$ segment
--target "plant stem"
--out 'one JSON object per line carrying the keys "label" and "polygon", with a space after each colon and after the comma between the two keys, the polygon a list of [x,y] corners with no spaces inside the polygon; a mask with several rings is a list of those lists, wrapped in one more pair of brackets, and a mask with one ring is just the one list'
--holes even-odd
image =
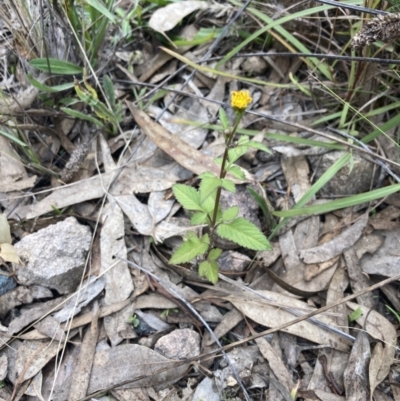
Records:
{"label": "plant stem", "polygon": [[[229,135],[227,135],[225,143],[225,149],[221,166],[220,175],[219,179],[225,178],[226,174],[227,174],[226,167],[227,162],[228,158],[228,152],[233,139],[238,128],[243,114],[242,112],[237,112],[236,115],[235,123]],[[215,202],[213,215],[212,220],[210,226],[210,241],[208,249],[206,253],[206,260],[209,254],[209,253],[213,247],[214,238],[214,234],[216,226],[216,224],[218,209],[219,204],[221,195],[222,187],[218,187]]]}

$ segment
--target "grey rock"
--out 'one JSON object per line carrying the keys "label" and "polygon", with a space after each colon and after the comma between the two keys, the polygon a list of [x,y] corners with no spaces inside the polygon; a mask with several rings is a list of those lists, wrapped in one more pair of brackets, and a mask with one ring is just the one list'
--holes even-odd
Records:
{"label": "grey rock", "polygon": [[179,329],[175,330],[169,334],[160,338],[155,345],[154,350],[167,358],[172,359],[183,359],[199,355],[200,353],[200,335],[196,331],[189,329]]}
{"label": "grey rock", "polygon": [[73,292],[79,284],[82,276],[87,253],[90,247],[91,239],[91,233],[89,227],[79,224],[77,220],[73,217],[69,217],[63,221],[45,228],[35,233],[26,236],[22,240],[15,244],[15,248],[25,265],[15,265],[19,282],[24,285],[41,285],[45,287],[57,290],[61,294],[65,294]]}
{"label": "grey rock", "polygon": [[13,289],[16,285],[16,283],[13,277],[12,276],[8,276],[1,274],[0,275],[0,296],[3,295]]}
{"label": "grey rock", "polygon": [[220,401],[220,398],[219,393],[212,379],[205,377],[199,384],[196,389],[192,399],[192,401],[199,401],[203,400],[212,401]]}
{"label": "grey rock", "polygon": [[[319,192],[319,196],[348,195],[358,194],[369,190],[374,172],[374,164],[366,160],[356,153],[353,153],[353,168],[349,163],[338,172],[336,174]],[[341,157],[346,153],[338,150],[324,154],[322,157],[309,157],[313,170],[315,173],[315,180],[317,180]]]}

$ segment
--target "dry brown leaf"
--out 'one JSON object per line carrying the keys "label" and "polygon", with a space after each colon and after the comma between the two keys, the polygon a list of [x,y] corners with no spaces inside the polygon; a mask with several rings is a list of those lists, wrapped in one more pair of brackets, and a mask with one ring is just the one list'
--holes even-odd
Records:
{"label": "dry brown leaf", "polygon": [[[150,139],[161,149],[175,160],[182,166],[198,175],[205,172],[211,172],[219,176],[219,166],[215,163],[211,157],[201,152],[190,146],[178,137],[172,135],[160,125],[152,120],[146,113],[134,107],[132,103],[126,102],[130,110],[136,121],[146,135]],[[254,182],[254,177],[246,171],[246,182]],[[234,179],[235,183],[242,183],[244,182]]]}
{"label": "dry brown leaf", "polygon": [[73,373],[68,401],[76,401],[86,396],[89,383],[90,374],[94,358],[98,338],[99,326],[98,328],[99,310],[97,300],[94,304],[92,313],[93,319],[90,326],[87,330],[80,346],[79,357]]}
{"label": "dry brown leaf", "polygon": [[33,377],[60,351],[60,347],[57,341],[40,340],[38,341],[26,341],[19,343],[18,349],[14,340],[13,344],[13,348],[8,350],[9,364],[8,379],[15,384],[17,380],[21,383]]}
{"label": "dry brown leaf", "polygon": [[279,382],[284,386],[289,394],[295,385],[289,372],[283,362],[281,358],[275,354],[274,350],[267,340],[263,338],[259,338],[255,340],[259,348],[261,353],[268,361],[270,367]]}
{"label": "dry brown leaf", "polygon": [[368,221],[368,214],[364,214],[350,227],[331,241],[317,247],[299,251],[300,259],[305,263],[311,264],[312,263],[319,263],[327,261],[337,256],[355,244],[360,237]]}
{"label": "dry brown leaf", "polygon": [[361,261],[361,265],[364,272],[368,274],[377,274],[389,277],[396,275],[399,271],[400,267],[399,248],[399,244],[400,228],[393,230],[382,230],[378,232],[384,239],[384,243],[377,251],[372,254],[364,255]]}
{"label": "dry brown leaf", "polygon": [[88,392],[89,394],[99,390],[120,385],[125,384],[122,388],[132,388],[156,386],[161,386],[164,388],[180,379],[189,367],[188,363],[177,367],[175,362],[168,359],[154,351],[144,346],[129,344],[124,344],[114,348],[98,351],[95,355]]}
{"label": "dry brown leaf", "polygon": [[[265,302],[260,302],[251,297],[247,298],[247,294],[242,294],[242,296],[228,296],[227,299],[246,316],[264,326],[272,328],[283,324],[295,319],[294,315],[284,310],[279,308],[279,306],[292,307],[307,313],[313,310],[306,303],[285,295],[267,291],[258,291],[258,293],[275,303],[276,306],[269,305]],[[307,321],[303,321],[290,326],[282,331],[302,337],[319,344],[328,344],[337,350],[348,351],[348,342],[341,337],[319,327]],[[326,315],[319,315],[318,320],[330,325],[335,325],[334,320]]]}
{"label": "dry brown leaf", "polygon": [[8,222],[6,213],[2,213],[1,215],[0,213],[0,244],[11,244],[12,242],[10,228],[10,226]]}
{"label": "dry brown leaf", "polygon": [[346,401],[355,401],[368,400],[369,396],[368,387],[368,366],[371,354],[370,351],[370,346],[367,334],[363,331],[359,331],[359,332],[354,343],[349,357],[348,364],[344,373],[344,382],[346,393]]}
{"label": "dry brown leaf", "polygon": [[378,342],[375,346],[372,353],[370,362],[369,367],[369,371],[370,393],[370,400],[372,401],[373,397],[373,394],[376,387],[379,383],[377,380],[377,377],[383,361],[384,356],[384,352],[383,348],[382,343]]}
{"label": "dry brown leaf", "polygon": [[[350,249],[344,252],[344,258],[346,262],[351,287],[354,294],[361,291],[369,286],[369,280],[366,275],[362,273],[361,265],[354,249]],[[368,292],[358,297],[357,298],[357,302],[369,308],[374,308],[374,302],[372,293]]]}
{"label": "dry brown leaf", "polygon": [[[376,382],[380,383],[386,378],[390,371],[390,367],[393,362],[396,349],[397,339],[397,334],[395,329],[391,323],[379,313],[364,306],[350,302],[345,303],[350,309],[354,310],[361,307],[362,315],[356,321],[361,327],[365,327],[366,331],[374,338],[380,340],[384,345],[384,355],[382,363],[376,377]],[[367,316],[368,318],[366,323]]]}

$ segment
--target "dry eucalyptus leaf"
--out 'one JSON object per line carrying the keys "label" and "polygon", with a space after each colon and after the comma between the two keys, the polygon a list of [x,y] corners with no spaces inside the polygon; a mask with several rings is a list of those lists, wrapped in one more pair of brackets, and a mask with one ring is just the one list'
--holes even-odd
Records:
{"label": "dry eucalyptus leaf", "polygon": [[[170,133],[159,124],[155,122],[144,112],[134,107],[132,103],[126,102],[132,114],[136,121],[148,138],[152,141],[162,150],[174,159],[178,163],[190,171],[198,175],[205,172],[212,172],[218,176],[220,168],[213,160],[213,158],[203,153],[192,147],[179,138]],[[246,182],[254,182],[254,178],[251,174],[244,170],[243,170],[246,176]],[[236,183],[243,183],[243,181],[231,178]]]}
{"label": "dry eucalyptus leaf", "polygon": [[378,374],[383,361],[384,355],[384,350],[382,344],[383,343],[378,342],[375,346],[372,353],[371,358],[371,360],[369,366],[369,371],[370,393],[371,400],[372,401],[373,394],[376,387],[379,383],[377,379]]}
{"label": "dry eucalyptus leaf", "polygon": [[[387,319],[377,312],[366,307],[352,302],[347,302],[346,304],[350,309],[354,310],[360,307],[363,315],[357,318],[357,322],[361,327],[365,327],[366,331],[374,338],[380,340],[384,345],[384,355],[383,360],[376,377],[376,382],[379,383],[383,381],[389,373],[395,355],[397,340],[397,334],[394,327]],[[366,323],[366,318],[368,319]]]}
{"label": "dry eucalyptus leaf", "polygon": [[[251,300],[243,293],[240,297],[232,295],[226,298],[246,316],[264,326],[273,328],[289,322],[295,320],[296,316],[279,307],[292,308],[302,311],[304,313],[309,313],[315,309],[309,307],[306,303],[285,295],[269,291],[258,291],[258,293],[270,300],[269,304],[262,299],[256,301],[253,296]],[[290,333],[309,340],[318,344],[328,344],[337,350],[348,351],[348,342],[342,337],[332,333],[306,320],[297,323],[292,325],[282,330],[282,331]],[[326,315],[319,315],[317,319],[329,325],[336,325],[334,319]]]}
{"label": "dry eucalyptus leaf", "polygon": [[284,364],[281,358],[275,353],[273,348],[265,338],[259,338],[255,340],[259,348],[261,353],[268,361],[270,367],[276,377],[280,383],[284,386],[286,390],[290,393],[295,386],[293,382],[292,378],[288,370]]}
{"label": "dry eucalyptus leaf", "polygon": [[194,1],[188,0],[186,1],[173,3],[161,8],[157,9],[152,15],[149,21],[149,26],[154,30],[158,32],[163,33],[172,29],[183,19],[190,14],[195,11],[209,8],[209,3],[205,1]]}
{"label": "dry eucalyptus leaf", "polygon": [[176,366],[176,362],[168,359],[154,351],[144,346],[129,344],[124,344],[116,347],[96,352],[91,374],[88,392],[89,394],[99,390],[117,386],[123,384],[127,384],[122,388],[132,388],[158,386],[167,387],[170,383],[174,383],[181,378],[188,368],[188,364]]}
{"label": "dry eucalyptus leaf", "polygon": [[370,359],[370,346],[368,336],[364,331],[359,331],[349,357],[348,364],[344,373],[344,381],[346,393],[346,401],[355,401],[368,400],[369,396],[368,391],[368,366]]}
{"label": "dry eucalyptus leaf", "polygon": [[368,214],[364,214],[350,227],[348,228],[334,239],[317,247],[303,250],[299,252],[300,259],[305,263],[309,264],[314,263],[319,263],[327,261],[339,255],[356,243],[356,241],[360,238],[364,228],[366,227],[368,220]]}
{"label": "dry eucalyptus leaf", "polygon": [[10,226],[8,222],[6,213],[2,213],[1,215],[0,213],[0,244],[11,244],[12,242],[10,230]]}
{"label": "dry eucalyptus leaf", "polygon": [[8,243],[4,243],[0,245],[0,257],[6,262],[10,262],[19,264],[23,264],[22,263],[13,245],[12,245]]}

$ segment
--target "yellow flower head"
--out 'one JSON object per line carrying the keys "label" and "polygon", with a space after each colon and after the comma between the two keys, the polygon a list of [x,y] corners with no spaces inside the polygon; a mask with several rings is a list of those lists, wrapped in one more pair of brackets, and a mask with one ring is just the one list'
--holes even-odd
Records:
{"label": "yellow flower head", "polygon": [[252,99],[248,90],[241,90],[239,91],[232,91],[231,94],[231,105],[233,109],[242,112],[247,108],[250,103],[251,103]]}

